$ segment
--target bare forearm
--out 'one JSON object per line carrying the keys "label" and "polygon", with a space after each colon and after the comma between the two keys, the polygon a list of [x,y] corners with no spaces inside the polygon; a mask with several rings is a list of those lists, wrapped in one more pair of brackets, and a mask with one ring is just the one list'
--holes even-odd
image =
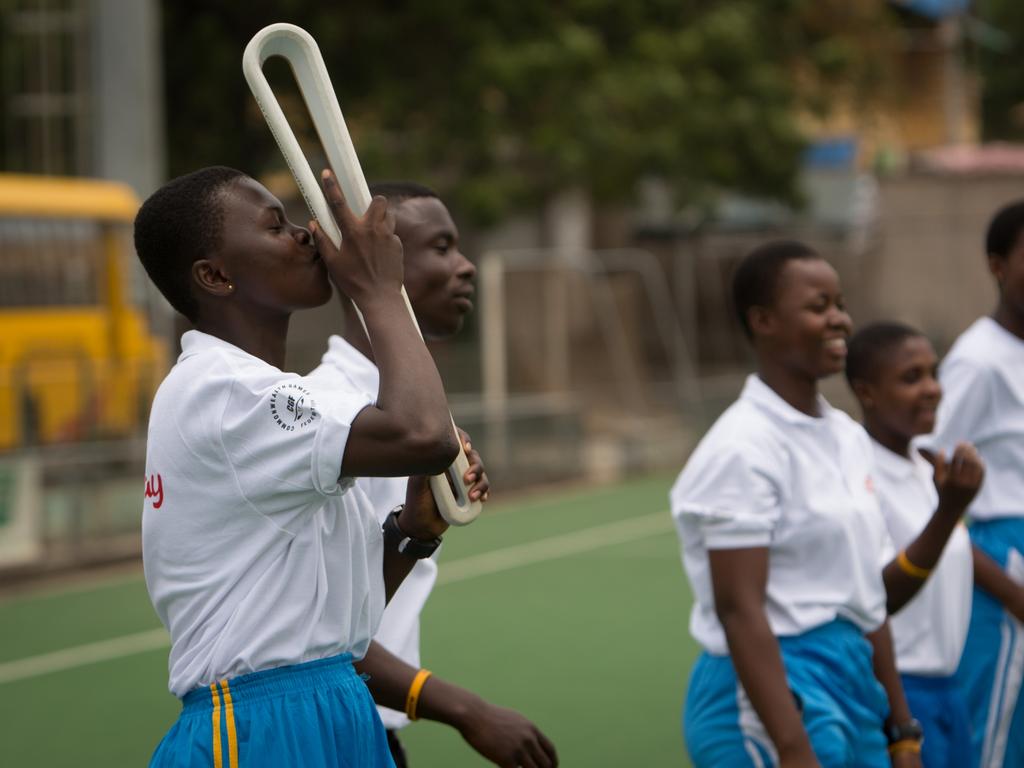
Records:
{"label": "bare forearm", "polygon": [[360,674],[367,676],[366,683],[375,702],[379,705],[400,711],[404,710],[407,693],[418,670],[412,667],[388,651],[376,641],[371,641],[365,657],[354,665]]}
{"label": "bare forearm", "polygon": [[[446,724],[456,729],[478,754],[494,765],[530,765],[539,768],[557,768],[558,760],[554,746],[535,725],[517,712],[490,703],[467,690],[432,675],[423,684],[415,707],[418,717]],[[402,711],[406,706],[406,697],[419,671],[390,653],[376,642],[372,642],[365,658],[355,666],[359,672],[369,676],[367,684],[373,697],[378,704]]]}
{"label": "bare forearm", "polygon": [[934,481],[938,494],[938,507],[922,532],[904,551],[907,562],[900,566],[899,557],[885,567],[883,577],[887,592],[887,607],[890,614],[897,612],[913,597],[925,582],[929,572],[935,568],[952,533],[980,488],[984,475],[984,465],[975,448],[967,443],[958,443],[951,459],[948,463],[941,452],[937,455],[925,449],[920,450],[921,455],[933,466]]}
{"label": "bare forearm", "polygon": [[386,548],[383,557],[383,575],[386,601],[389,602],[406,577],[412,569],[416,562],[416,558],[403,554],[394,549]]}
{"label": "bare forearm", "polygon": [[868,633],[867,637],[873,648],[873,664],[875,675],[886,691],[890,707],[890,721],[897,723],[905,723],[911,719],[911,715],[896,665],[895,655],[888,619],[876,632]]}
{"label": "bare forearm", "polygon": [[960,522],[965,511],[961,508],[946,508],[940,505],[933,514],[928,523],[915,540],[906,548],[906,552],[911,561],[923,568],[930,570],[936,566],[952,533]]}
{"label": "bare forearm", "polygon": [[[367,685],[376,703],[399,711],[404,711],[409,690],[419,670],[393,654],[377,642],[372,641],[364,659],[355,665],[359,672],[368,676]],[[475,694],[432,675],[423,686],[417,706],[418,717],[447,724],[458,728],[472,708],[483,703]]]}
{"label": "bare forearm", "polygon": [[[421,424],[424,431],[438,431],[451,432],[449,412],[441,378],[431,357],[419,334],[400,294],[394,293],[363,300],[360,304],[376,364],[380,372],[380,383],[377,406],[380,410],[398,415],[404,423]],[[455,446],[454,433],[450,439]]]}
{"label": "bare forearm", "polygon": [[[406,707],[406,697],[419,670],[407,664],[375,640],[371,643],[366,655],[355,667],[359,674],[368,675],[367,685],[376,702],[383,706],[402,713]],[[483,699],[463,688],[431,675],[423,685],[416,711],[419,717],[460,729],[470,712],[484,704]]]}
{"label": "bare forearm", "polygon": [[995,561],[976,546],[972,546],[973,566],[975,583],[990,594],[1005,606],[1010,604],[1016,598],[1022,586],[1011,579]]}
{"label": "bare forearm", "polygon": [[749,610],[720,616],[726,635],[733,663],[738,677],[755,710],[780,754],[811,754],[811,748],[794,697],[787,684],[779,643],[774,635],[762,610]]}
{"label": "bare forearm", "polygon": [[[952,533],[962,516],[962,509],[945,509],[940,506],[933,514],[928,523],[918,536],[904,550],[907,559],[915,566],[925,571],[930,571],[935,568]],[[887,594],[887,610],[890,615],[896,613],[911,600],[928,580],[905,572],[894,559],[883,570],[883,579]]]}

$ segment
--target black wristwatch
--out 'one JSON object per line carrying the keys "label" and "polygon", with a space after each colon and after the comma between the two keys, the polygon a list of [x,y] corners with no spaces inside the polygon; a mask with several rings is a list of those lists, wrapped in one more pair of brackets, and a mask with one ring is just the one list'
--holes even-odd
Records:
{"label": "black wristwatch", "polygon": [[429,558],[440,546],[443,540],[440,536],[430,540],[415,539],[406,535],[399,526],[398,518],[405,505],[398,505],[388,516],[382,526],[385,547],[397,550],[401,554],[417,559]]}
{"label": "black wristwatch", "polygon": [[886,725],[884,730],[889,744],[893,744],[903,741],[913,741],[921,743],[924,737],[923,729],[919,721],[913,718],[900,724],[892,723]]}

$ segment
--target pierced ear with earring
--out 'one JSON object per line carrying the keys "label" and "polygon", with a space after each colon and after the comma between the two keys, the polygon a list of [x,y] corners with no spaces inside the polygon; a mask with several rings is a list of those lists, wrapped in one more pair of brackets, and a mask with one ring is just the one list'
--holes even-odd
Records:
{"label": "pierced ear with earring", "polygon": [[234,290],[234,286],[232,282],[227,285],[227,290],[228,288],[229,292]]}

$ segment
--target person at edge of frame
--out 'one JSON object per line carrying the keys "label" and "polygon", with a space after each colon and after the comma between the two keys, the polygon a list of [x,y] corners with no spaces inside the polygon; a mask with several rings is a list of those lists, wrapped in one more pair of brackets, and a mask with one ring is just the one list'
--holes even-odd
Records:
{"label": "person at edge of frame", "polygon": [[[940,366],[939,377],[945,394],[937,412],[935,432],[921,442],[933,450],[948,449],[955,441],[970,440],[986,463],[987,479],[968,512],[970,540],[1016,582],[1024,582],[1024,199],[1002,207],[992,218],[985,236],[987,264],[997,286],[998,298],[992,315],[979,318],[956,340]],[[983,582],[985,574],[976,570],[970,625],[957,676],[964,691],[972,717],[972,740],[982,768],[1017,768],[1024,765],[1024,703],[1020,694],[1024,683],[1024,625]]]}
{"label": "person at edge of frame", "polygon": [[[946,539],[923,535],[896,556],[873,488],[873,458],[869,438],[861,426],[818,394],[818,381],[843,370],[852,322],[846,310],[837,272],[812,248],[797,241],[773,241],[746,255],[733,277],[733,296],[739,321],[754,349],[756,365],[739,398],[704,436],[671,489],[670,502],[682,546],[683,563],[695,597],[689,629],[703,648],[691,674],[683,716],[684,738],[696,768],[745,768],[772,764],[787,768],[917,768],[920,764],[920,728],[908,708],[894,662],[887,614],[899,610],[923,584],[903,566],[908,554],[923,568],[934,564]],[[962,497],[978,479],[956,463],[943,465],[941,480]],[[936,528],[950,528],[945,511]]]}
{"label": "person at edge of frame", "polygon": [[[398,733],[413,719],[425,718],[453,726],[479,755],[499,766],[553,768],[558,764],[556,749],[532,722],[513,710],[500,707],[420,667],[419,617],[437,579],[437,552],[419,560],[387,606],[380,626],[363,659],[355,664],[358,671],[368,676],[367,685],[376,698],[380,692],[406,697],[403,712],[383,706],[378,708],[397,767],[405,768],[409,763]],[[395,217],[395,232],[403,243],[405,289],[425,339],[448,339],[462,328],[466,314],[472,311],[476,266],[460,251],[458,229],[446,205],[432,190],[419,184],[405,181],[371,184],[371,195],[386,197]],[[320,366],[308,374],[313,378],[345,377],[348,387],[359,390],[372,399],[378,395],[379,377],[371,347],[351,302],[342,294],[340,301],[344,314],[344,333],[331,336]],[[404,497],[406,480],[398,477],[358,478],[357,482],[382,517]],[[489,486],[485,475],[469,498],[487,501]]]}

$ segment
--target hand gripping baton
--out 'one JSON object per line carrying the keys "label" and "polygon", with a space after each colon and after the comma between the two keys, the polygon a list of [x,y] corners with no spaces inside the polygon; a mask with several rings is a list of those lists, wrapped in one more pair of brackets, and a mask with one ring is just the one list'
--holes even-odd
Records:
{"label": "hand gripping baton", "polygon": [[[260,30],[249,42],[243,54],[243,72],[253,94],[312,214],[335,246],[340,246],[341,235],[321,188],[263,72],[263,65],[269,57],[280,56],[290,65],[328,159],[350,208],[358,215],[363,215],[369,206],[371,196],[319,48],[309,33],[293,24],[277,23]],[[431,489],[441,515],[450,525],[464,525],[474,521],[481,509],[480,501],[470,501],[463,477],[469,464],[459,438],[460,454],[444,474],[431,478]],[[413,311],[403,286],[402,297],[419,331]],[[361,322],[366,323],[357,309]]]}

